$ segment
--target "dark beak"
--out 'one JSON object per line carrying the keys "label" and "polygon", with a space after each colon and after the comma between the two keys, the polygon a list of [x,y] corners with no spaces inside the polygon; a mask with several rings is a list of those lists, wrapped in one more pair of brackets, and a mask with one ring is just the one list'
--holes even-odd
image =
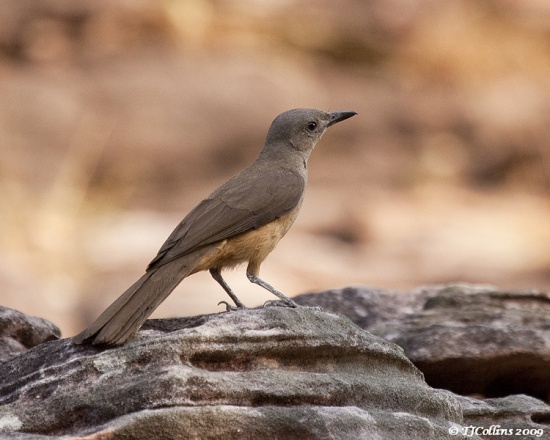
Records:
{"label": "dark beak", "polygon": [[334,125],[334,124],[349,118],[357,114],[356,112],[352,111],[340,111],[336,112],[333,112],[329,113],[330,117],[331,117],[330,121],[327,126],[329,126]]}

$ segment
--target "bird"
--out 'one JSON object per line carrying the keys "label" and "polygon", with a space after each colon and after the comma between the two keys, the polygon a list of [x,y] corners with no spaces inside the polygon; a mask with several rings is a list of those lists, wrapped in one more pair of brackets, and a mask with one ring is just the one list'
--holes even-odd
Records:
{"label": "bird", "polygon": [[75,344],[121,345],[131,338],[151,314],[167,297],[183,279],[195,273],[208,270],[213,278],[228,294],[235,306],[223,301],[228,312],[246,308],[222,277],[221,270],[247,263],[246,274],[250,282],[259,285],[276,296],[280,305],[295,308],[299,305],[259,277],[260,266],[295,221],[303,201],[307,180],[307,161],[316,144],[329,127],[358,114],[353,111],[326,112],[313,109],[298,108],[281,113],[273,121],[268,131],[264,145],[256,159],[247,167],[216,189],[187,214],[170,235],[147,267],[145,273],[117,299],[86,329],[72,338]]}

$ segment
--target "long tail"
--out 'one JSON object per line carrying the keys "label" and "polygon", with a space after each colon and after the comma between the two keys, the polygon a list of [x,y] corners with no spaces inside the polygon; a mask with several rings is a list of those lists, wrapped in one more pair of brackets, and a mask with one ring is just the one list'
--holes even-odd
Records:
{"label": "long tail", "polygon": [[118,345],[122,344],[136,332],[150,315],[166,298],[184,278],[190,274],[194,268],[195,258],[191,261],[184,257],[168,263],[146,273],[120,296],[117,300],[106,309],[92,325],[73,338],[73,343],[80,344],[89,342],[96,344]]}

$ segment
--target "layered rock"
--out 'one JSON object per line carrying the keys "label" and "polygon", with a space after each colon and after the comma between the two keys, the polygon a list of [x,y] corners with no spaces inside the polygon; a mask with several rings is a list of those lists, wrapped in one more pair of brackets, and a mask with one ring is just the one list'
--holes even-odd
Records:
{"label": "layered rock", "polygon": [[395,439],[464,438],[449,435],[449,429],[461,426],[462,414],[458,401],[450,394],[427,387],[422,375],[406,357],[398,346],[361,330],[347,318],[311,309],[290,309],[274,307],[180,319],[152,321],[127,345],[113,348],[73,345],[69,339],[44,343],[0,365],[0,425],[5,432],[50,435],[126,436],[130,438],[251,438],[294,439],[391,438]]}
{"label": "layered rock", "polygon": [[4,361],[35,346],[47,341],[58,339],[60,335],[59,328],[47,320],[40,318],[28,316],[16,310],[9,308],[0,306],[0,362]]}
{"label": "layered rock", "polygon": [[476,399],[452,395],[460,401],[464,416],[463,433],[480,433],[488,429],[486,438],[516,438],[526,440],[546,439],[550,438],[550,407],[543,402],[529,396],[521,395],[516,395],[492,399]]}
{"label": "layered rock", "polygon": [[346,315],[364,329],[401,346],[410,360],[424,373],[426,380],[431,386],[447,389],[460,394],[475,394],[490,397],[498,397],[523,393],[548,401],[550,397],[550,297],[548,293],[533,291],[502,291],[490,286],[456,285],[426,286],[407,293],[357,287],[300,296],[295,300],[301,304],[322,306],[325,310]]}
{"label": "layered rock", "polygon": [[[550,406],[532,396],[547,399],[548,294],[537,292],[505,292],[486,286],[449,285],[424,287],[408,292],[351,288],[299,297],[296,302],[325,307],[325,312],[309,308],[291,309],[274,307],[177,319],[148,321],[132,341],[121,347],[75,346],[69,339],[47,342],[57,336],[55,325],[8,310],[4,314],[2,334],[15,336],[21,348],[12,352],[9,344],[1,355],[7,360],[0,365],[0,429],[2,438],[43,439],[63,436],[93,438],[244,438],[303,439],[375,438],[386,439],[504,438],[550,439]],[[363,331],[346,318],[326,311],[344,313],[370,332]],[[407,356],[424,371],[430,385],[448,390],[431,388]],[[447,389],[477,397],[459,396]]]}

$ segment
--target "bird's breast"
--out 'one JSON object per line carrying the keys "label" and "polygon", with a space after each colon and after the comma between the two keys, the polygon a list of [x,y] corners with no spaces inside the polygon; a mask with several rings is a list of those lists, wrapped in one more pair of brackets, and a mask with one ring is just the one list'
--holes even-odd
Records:
{"label": "bird's breast", "polygon": [[219,269],[233,267],[247,262],[254,267],[259,267],[260,264],[275,247],[279,241],[288,231],[294,222],[299,212],[300,204],[290,212],[260,227],[221,241],[199,260],[193,272],[214,268]]}

